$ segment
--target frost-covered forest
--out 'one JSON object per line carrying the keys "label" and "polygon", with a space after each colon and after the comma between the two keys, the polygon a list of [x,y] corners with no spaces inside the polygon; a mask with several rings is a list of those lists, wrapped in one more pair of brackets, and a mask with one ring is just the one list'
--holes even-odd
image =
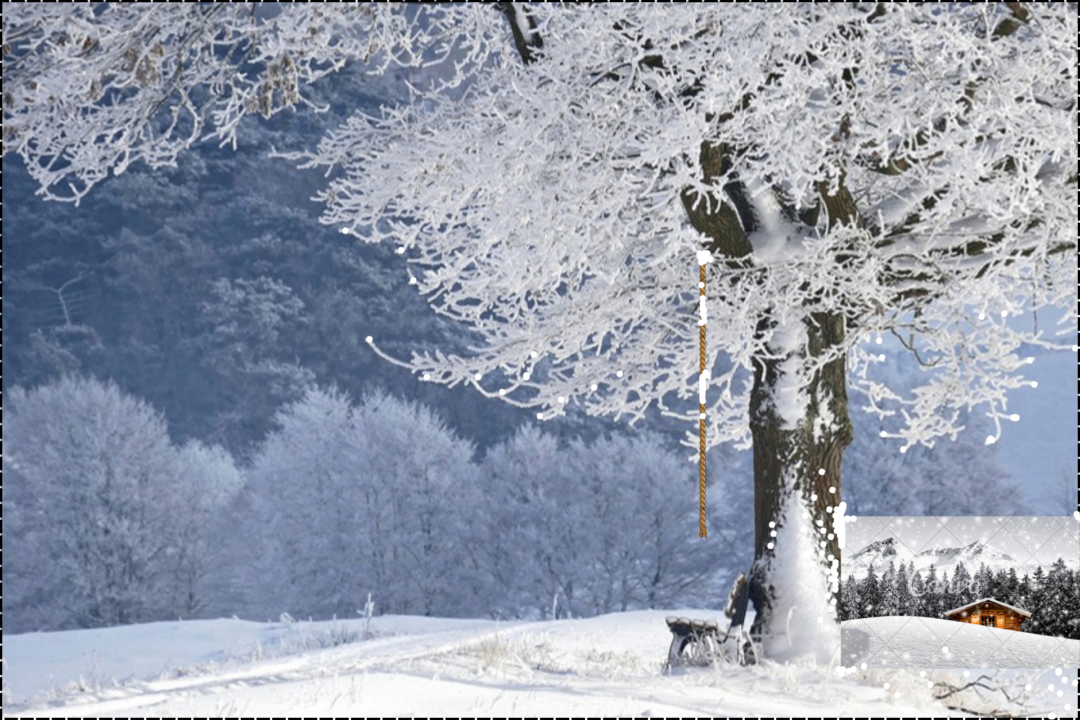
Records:
{"label": "frost-covered forest", "polygon": [[684,501],[693,488],[680,459],[652,433],[559,444],[555,437],[526,426],[474,463],[474,445],[454,433],[428,409],[376,391],[355,403],[342,392],[312,389],[277,413],[276,428],[257,446],[242,474],[225,451],[193,441],[175,447],[159,414],[114,386],[70,377],[12,396],[10,476],[6,494],[12,508],[6,608],[15,631],[100,626],[172,618],[239,614],[250,618],[357,616],[369,595],[380,613],[473,617],[564,617],[706,600],[718,549],[685,541],[694,510]]}
{"label": "frost-covered forest", "polygon": [[[1076,571],[1059,563],[1032,577],[950,566],[949,579],[904,565],[841,582],[846,516],[1073,515],[1076,495],[1071,429],[1076,337],[1076,3],[439,4],[6,3],[3,15],[3,170],[7,182],[8,316],[5,629],[22,640],[4,668],[4,696],[28,713],[87,714],[66,702],[76,693],[92,713],[244,714],[244,707],[296,708],[296,714],[413,715],[421,695],[469,715],[552,697],[574,711],[620,703],[626,714],[912,714],[1074,714],[1074,671],[930,674],[841,666],[840,619],[934,612],[982,591],[1036,606],[1035,630],[1075,636]],[[713,657],[714,674],[661,675],[667,611],[716,616],[739,573],[752,666]],[[131,684],[111,688],[98,671],[97,652]],[[240,636],[256,642],[248,656],[231,643]]]}
{"label": "frost-covered forest", "polygon": [[[656,431],[584,437],[571,426],[559,435],[528,422],[482,452],[429,408],[374,387],[356,400],[338,389],[313,387],[281,406],[269,421],[273,429],[241,457],[198,439],[174,440],[162,414],[114,383],[70,374],[9,395],[5,498],[9,512],[6,611],[12,631],[94,627],[153,620],[230,615],[252,618],[357,616],[370,594],[379,612],[459,617],[533,618],[583,616],[620,610],[714,604],[724,593],[720,586],[747,564],[749,480],[742,456],[732,456],[714,489],[715,532],[708,544],[693,537],[695,482],[673,440]],[[955,482],[942,507],[970,503],[964,483]],[[982,476],[959,472],[952,477],[982,483]],[[872,442],[851,457],[879,453]]]}
{"label": "frost-covered forest", "polygon": [[[223,9],[40,9],[5,14],[5,171],[8,181],[9,338],[8,619],[16,629],[57,629],[231,612],[250,617],[355,615],[370,598],[383,611],[454,616],[561,617],[715,600],[737,571],[749,568],[758,627],[773,635],[797,603],[831,617],[839,594],[837,504],[863,514],[1019,514],[1028,500],[995,454],[1010,425],[1009,394],[1030,387],[1025,358],[1074,350],[1075,146],[1075,34],[1074,13],[1009,4],[948,10],[861,8],[662,13],[642,6],[579,13],[540,7],[339,10],[310,7],[249,13]],[[717,257],[709,276],[710,541],[693,538],[695,487],[685,447],[698,354],[693,258],[704,247]],[[77,208],[30,198],[33,193],[81,201]],[[1072,489],[1061,486],[1061,512],[1071,511]],[[205,135],[240,149],[194,142]]]}
{"label": "frost-covered forest", "polygon": [[[75,207],[38,200],[17,161],[5,157],[8,369],[9,409],[4,497],[8,513],[7,619],[13,631],[95,626],[178,617],[354,617],[370,593],[379,611],[472,617],[581,616],[618,609],[717,603],[725,583],[752,561],[752,481],[747,453],[713,450],[709,543],[693,538],[695,486],[679,441],[683,424],[655,416],[635,435],[603,419],[572,417],[538,427],[530,414],[463,390],[434,388],[375,357],[363,339],[370,332],[387,339],[388,349],[416,342],[444,347],[468,341],[416,299],[392,253],[379,246],[361,246],[317,222],[319,207],[307,199],[320,180],[266,154],[267,148],[295,146],[339,121],[332,112],[244,123],[238,152],[208,147],[182,157],[175,171],[129,170]],[[958,440],[900,454],[880,435],[881,423],[859,413],[855,443],[846,456],[848,505],[858,514],[996,514],[1023,510],[1022,494],[982,439],[988,427],[976,417]],[[378,97],[351,94],[364,77],[332,75],[318,87],[326,95],[374,105]],[[888,371],[901,377],[917,368],[897,353]],[[126,483],[143,474],[151,481],[134,494]],[[46,556],[70,559],[41,574]],[[39,456],[43,442],[67,454]],[[80,519],[67,533],[52,531]]]}

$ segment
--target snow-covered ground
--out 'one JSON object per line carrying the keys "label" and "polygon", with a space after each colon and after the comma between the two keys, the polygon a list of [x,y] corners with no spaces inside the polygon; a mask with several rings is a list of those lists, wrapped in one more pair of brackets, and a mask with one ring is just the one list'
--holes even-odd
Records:
{"label": "snow-covered ground", "polygon": [[[6,717],[179,716],[471,716],[560,715],[829,717],[834,716],[934,717],[959,715],[931,697],[933,680],[962,679],[959,672],[935,671],[922,677],[915,671],[875,669],[841,672],[838,658],[826,665],[804,662],[688,669],[666,677],[661,671],[669,639],[663,610],[615,614],[582,620],[507,623],[390,616],[343,622],[256,623],[236,620],[166,622],[108,629],[16,635],[4,638],[4,708]],[[1076,715],[1076,670],[1042,671],[1028,678],[1035,691],[1024,715],[1071,717]],[[676,614],[715,618],[715,611],[679,610]],[[971,695],[965,706],[980,701]]]}
{"label": "snow-covered ground", "polygon": [[843,665],[918,669],[933,668],[1051,668],[1080,666],[1080,641],[994,628],[936,618],[891,616],[844,621],[841,632]]}

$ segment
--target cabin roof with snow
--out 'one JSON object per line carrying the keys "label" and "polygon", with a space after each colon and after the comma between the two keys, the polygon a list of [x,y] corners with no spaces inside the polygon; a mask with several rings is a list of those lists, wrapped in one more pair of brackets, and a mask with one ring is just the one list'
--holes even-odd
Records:
{"label": "cabin roof with snow", "polygon": [[1004,603],[992,598],[982,598],[966,605],[950,610],[945,611],[943,614],[947,617],[958,613],[983,603],[989,602],[1023,615],[1027,617],[1031,616],[1030,612]]}

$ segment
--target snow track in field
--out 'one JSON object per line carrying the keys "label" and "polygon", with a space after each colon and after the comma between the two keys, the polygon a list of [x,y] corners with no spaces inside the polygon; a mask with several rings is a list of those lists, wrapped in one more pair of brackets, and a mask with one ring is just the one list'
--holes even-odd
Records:
{"label": "snow track in field", "polygon": [[[263,624],[232,620],[162,623],[106,629],[20,635],[5,638],[5,708],[7,717],[290,716],[471,716],[558,715],[846,717],[850,716],[939,717],[954,714],[931,699],[924,679],[910,672],[873,670],[841,677],[834,666],[809,662],[688,669],[666,677],[661,671],[670,638],[663,617],[672,614],[721,619],[717,611],[681,609],[613,614],[589,619],[509,623],[386,616],[373,619],[371,629],[377,637],[333,647],[306,649],[346,630],[361,631],[365,621]],[[1042,692],[1034,709],[1066,715],[1075,715],[1075,672],[1070,675],[1040,677],[1039,682],[1072,689],[1071,699]],[[97,676],[79,689],[58,690],[87,671],[78,669],[88,656],[97,656]]]}

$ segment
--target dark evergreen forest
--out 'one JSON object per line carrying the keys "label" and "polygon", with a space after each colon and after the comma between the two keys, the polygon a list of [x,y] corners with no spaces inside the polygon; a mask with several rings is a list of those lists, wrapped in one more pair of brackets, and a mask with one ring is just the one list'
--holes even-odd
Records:
{"label": "dark evergreen forest", "polygon": [[950,578],[946,570],[939,574],[933,565],[926,573],[914,570],[914,563],[896,565],[893,561],[879,574],[873,566],[860,582],[850,575],[843,583],[841,593],[841,620],[892,616],[910,616],[942,618],[945,612],[985,598],[991,598],[1033,613],[1021,626],[1025,632],[1080,640],[1080,613],[1075,600],[1080,594],[1080,573],[1067,567],[1060,557],[1046,573],[1040,565],[1032,572],[1019,576],[1015,568],[993,571],[983,564],[972,574],[960,561]]}

